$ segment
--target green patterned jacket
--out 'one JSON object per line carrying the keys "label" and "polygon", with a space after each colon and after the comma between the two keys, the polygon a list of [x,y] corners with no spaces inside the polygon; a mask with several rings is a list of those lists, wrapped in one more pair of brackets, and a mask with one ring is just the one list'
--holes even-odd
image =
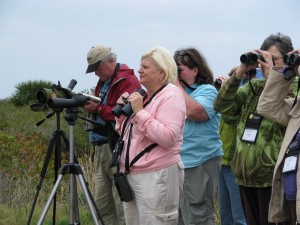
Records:
{"label": "green patterned jacket", "polygon": [[226,166],[230,166],[233,158],[236,146],[236,132],[237,122],[239,117],[235,116],[221,115],[220,125],[219,130],[220,134],[220,138],[222,142],[222,148],[223,152],[222,161],[222,165]]}
{"label": "green patterned jacket", "polygon": [[[220,90],[214,104],[214,109],[223,115],[236,116],[240,116],[237,126],[236,147],[233,159],[231,163],[231,167],[233,172],[236,177],[236,181],[238,185],[249,187],[270,187],[272,183],[273,172],[285,131],[285,128],[278,124],[267,119],[263,119],[259,128],[257,139],[255,144],[248,143],[241,140],[249,113],[253,112],[257,113],[256,109],[260,95],[265,85],[266,79],[259,79],[251,80],[252,90],[250,84],[248,83],[239,88],[240,82],[235,76],[231,76],[227,83]],[[291,97],[296,94],[297,83],[296,82],[291,87],[292,91]]]}

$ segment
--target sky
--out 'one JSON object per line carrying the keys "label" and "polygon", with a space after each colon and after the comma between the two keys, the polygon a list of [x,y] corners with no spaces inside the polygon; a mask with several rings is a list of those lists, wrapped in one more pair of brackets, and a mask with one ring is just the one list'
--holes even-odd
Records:
{"label": "sky", "polygon": [[214,74],[215,78],[219,76],[226,76],[233,67],[239,65],[239,58],[241,54],[260,47],[264,39],[270,35],[280,32],[291,37],[295,49],[300,49],[300,35],[299,18],[300,0],[276,0],[143,0],[47,0],[0,0],[0,99],[5,99],[14,94],[19,83],[42,80],[51,82],[56,85],[59,81],[63,87],[67,87],[72,79],[76,79],[77,83],[73,90],[74,94],[93,88],[96,84],[98,79],[93,73],[85,74],[87,64],[86,57],[87,53],[92,46],[103,44],[109,46],[116,53],[118,62],[123,63],[134,69],[137,76],[142,54],[153,47],[162,46],[166,48],[173,54],[177,49],[187,47],[195,47],[203,54]]}

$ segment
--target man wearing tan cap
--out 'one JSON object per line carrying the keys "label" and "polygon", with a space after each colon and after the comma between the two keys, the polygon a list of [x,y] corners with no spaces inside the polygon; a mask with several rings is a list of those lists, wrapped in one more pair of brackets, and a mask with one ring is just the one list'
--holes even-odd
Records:
{"label": "man wearing tan cap", "polygon": [[117,99],[125,92],[131,93],[141,88],[138,78],[134,75],[134,71],[125,64],[117,63],[116,54],[112,52],[109,47],[102,45],[91,47],[87,55],[88,69],[87,67],[86,73],[96,72],[94,74],[100,78],[95,89],[95,95],[101,98],[101,102],[88,101],[84,107],[84,110],[91,114],[96,115],[97,121],[101,120],[106,122],[104,126],[99,126],[95,129],[90,131],[89,139],[92,144],[95,151],[96,163],[95,186],[95,202],[105,225],[120,225],[125,224],[123,207],[113,181],[113,175],[116,171],[116,167],[110,167],[112,151],[119,137],[118,133],[114,130],[115,118],[111,111],[116,105]]}

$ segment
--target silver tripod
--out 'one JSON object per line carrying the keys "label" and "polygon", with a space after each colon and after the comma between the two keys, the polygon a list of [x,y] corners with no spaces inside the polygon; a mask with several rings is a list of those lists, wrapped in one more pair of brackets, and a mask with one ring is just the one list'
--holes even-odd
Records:
{"label": "silver tripod", "polygon": [[80,224],[79,217],[78,201],[78,197],[76,185],[76,176],[78,179],[81,187],[87,202],[90,211],[95,225],[104,225],[103,221],[101,218],[91,194],[86,182],[81,168],[79,164],[74,163],[75,156],[74,149],[74,127],[78,112],[79,112],[77,108],[76,109],[72,108],[73,109],[66,109],[65,119],[68,123],[70,128],[70,158],[69,163],[62,166],[60,173],[52,190],[46,204],[44,208],[41,216],[37,224],[40,225],[42,224],[49,208],[54,198],[58,188],[65,174],[69,173],[70,174],[69,208],[69,224],[75,225],[76,224]]}

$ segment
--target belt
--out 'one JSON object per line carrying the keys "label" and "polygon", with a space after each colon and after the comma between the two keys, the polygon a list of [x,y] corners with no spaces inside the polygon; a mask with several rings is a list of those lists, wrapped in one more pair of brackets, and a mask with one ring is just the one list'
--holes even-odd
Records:
{"label": "belt", "polygon": [[100,141],[96,141],[92,142],[93,146],[100,146],[109,142],[106,140],[98,140]]}

